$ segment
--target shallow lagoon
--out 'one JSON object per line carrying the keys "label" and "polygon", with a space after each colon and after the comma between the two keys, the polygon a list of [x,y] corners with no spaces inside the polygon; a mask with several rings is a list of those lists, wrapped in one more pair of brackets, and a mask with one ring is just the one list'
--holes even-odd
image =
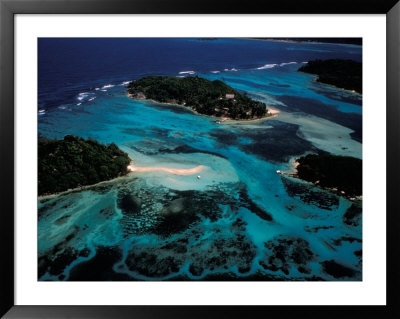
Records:
{"label": "shallow lagoon", "polygon": [[[362,247],[361,208],[348,200],[293,178],[277,174],[277,170],[291,171],[293,158],[312,152],[327,152],[361,158],[362,150],[361,138],[350,134],[357,128],[361,128],[361,96],[317,83],[313,76],[296,72],[302,61],[265,68],[256,67],[226,71],[216,63],[208,72],[196,73],[210,79],[219,79],[280,111],[276,117],[259,121],[215,123],[215,118],[197,115],[181,107],[128,99],[121,81],[106,86],[100,85],[77,95],[72,102],[68,100],[39,114],[39,132],[45,136],[61,138],[67,134],[91,137],[105,143],[114,142],[130,155],[137,166],[161,166],[175,168],[190,168],[204,164],[204,169],[199,174],[182,176],[161,172],[135,172],[128,176],[75,191],[38,200],[39,213],[38,232],[39,280],[362,280],[361,251]],[[321,50],[334,47],[338,51],[355,51],[353,46],[321,45]],[[357,214],[350,222],[343,217],[352,205]],[[318,44],[307,46],[315,55]]]}

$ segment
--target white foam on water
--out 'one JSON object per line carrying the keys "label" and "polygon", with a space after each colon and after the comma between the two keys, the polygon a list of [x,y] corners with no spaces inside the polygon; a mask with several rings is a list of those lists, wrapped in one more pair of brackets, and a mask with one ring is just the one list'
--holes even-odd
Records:
{"label": "white foam on water", "polygon": [[276,64],[266,64],[262,66],[257,68],[259,70],[274,68],[274,67],[278,65]]}
{"label": "white foam on water", "polygon": [[76,99],[80,102],[76,105],[79,105],[84,102],[86,101],[90,101],[94,99],[94,97],[92,97],[96,94],[92,92],[82,92],[78,94],[77,98]]}
{"label": "white foam on water", "polygon": [[116,86],[112,84],[107,84],[103,86],[102,89],[110,88]]}
{"label": "white foam on water", "polygon": [[297,62],[283,62],[285,63],[281,63],[280,66],[288,65],[293,64],[297,64]]}
{"label": "white foam on water", "polygon": [[120,85],[124,86],[132,82],[130,81],[125,81],[120,84]]}
{"label": "white foam on water", "polygon": [[79,103],[75,104],[78,106],[82,104],[80,101]]}
{"label": "white foam on water", "polygon": [[214,71],[210,71],[210,72],[215,74],[220,73],[220,71],[216,71],[218,70]]}
{"label": "white foam on water", "polygon": [[96,87],[98,88],[95,88],[96,91],[100,90],[100,88]]}
{"label": "white foam on water", "polygon": [[191,70],[189,71],[182,71],[178,73],[180,74],[195,74],[196,72]]}
{"label": "white foam on water", "polygon": [[39,115],[43,115],[46,114],[46,110],[44,109],[39,109],[38,113]]}
{"label": "white foam on water", "polygon": [[104,89],[100,89],[102,90],[101,91],[106,92],[108,91]]}
{"label": "white foam on water", "polygon": [[81,101],[90,95],[89,94],[88,92],[82,92],[80,93],[79,93],[77,98],[80,102]]}

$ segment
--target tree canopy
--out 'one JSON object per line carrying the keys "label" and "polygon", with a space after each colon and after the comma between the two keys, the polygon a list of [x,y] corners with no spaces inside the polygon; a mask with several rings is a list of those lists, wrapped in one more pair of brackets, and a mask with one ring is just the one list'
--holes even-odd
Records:
{"label": "tree canopy", "polygon": [[298,71],[308,73],[319,75],[317,81],[319,82],[333,85],[337,87],[355,91],[361,93],[362,93],[362,63],[351,60],[337,59],[331,59],[327,60],[318,60],[310,61],[305,65],[301,67]]}
{"label": "tree canopy", "polygon": [[362,194],[362,160],[357,158],[327,154],[319,155],[311,154],[297,159],[299,164],[297,168],[297,174],[299,178],[315,183],[323,187],[336,188],[341,192],[342,190],[346,195],[353,196],[357,196]]}
{"label": "tree canopy", "polygon": [[267,115],[267,108],[265,103],[253,100],[246,95],[240,93],[220,80],[211,81],[197,76],[194,77],[190,76],[182,78],[171,76],[147,76],[127,84],[128,93],[134,98],[144,98],[153,100],[163,103],[173,103],[189,107],[201,114],[217,116],[225,116],[234,119],[244,119],[259,118]]}
{"label": "tree canopy", "polygon": [[106,180],[127,174],[127,167],[131,160],[126,153],[119,149],[117,145],[113,143],[108,145],[104,145],[93,139],[85,139],[77,136],[67,135],[61,140],[51,140],[40,137],[38,143],[38,191],[39,195],[55,193],[81,186],[94,184]]}

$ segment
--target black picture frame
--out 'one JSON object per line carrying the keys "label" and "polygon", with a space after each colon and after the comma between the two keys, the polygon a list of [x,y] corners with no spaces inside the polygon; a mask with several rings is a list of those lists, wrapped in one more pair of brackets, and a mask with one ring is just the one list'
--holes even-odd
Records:
{"label": "black picture frame", "polygon": [[[208,317],[217,318],[261,316],[272,318],[284,317],[309,318],[317,317],[332,318],[400,318],[400,313],[398,288],[399,282],[398,262],[400,253],[397,246],[400,242],[398,229],[399,223],[399,191],[397,186],[399,175],[400,150],[398,140],[400,133],[400,98],[399,79],[400,67],[399,63],[400,51],[400,3],[395,0],[307,0],[303,1],[287,0],[257,2],[250,0],[237,4],[230,2],[215,1],[149,0],[56,0],[49,1],[37,0],[0,0],[0,165],[0,223],[1,227],[0,234],[1,251],[0,264],[0,314],[6,318],[170,318],[201,318]],[[14,15],[19,14],[40,14],[46,14],[168,14],[228,14],[232,13],[259,14],[385,14],[387,19],[387,119],[387,140],[387,201],[386,206],[387,228],[387,306],[381,306],[21,306],[14,303],[14,159]]]}

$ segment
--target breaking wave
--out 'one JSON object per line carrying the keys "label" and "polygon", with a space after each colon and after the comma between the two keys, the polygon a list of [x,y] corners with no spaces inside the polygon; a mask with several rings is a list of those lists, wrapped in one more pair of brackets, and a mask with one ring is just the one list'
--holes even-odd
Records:
{"label": "breaking wave", "polygon": [[182,71],[178,73],[180,74],[191,74],[192,75],[196,73],[196,72],[191,70],[189,71]]}
{"label": "breaking wave", "polygon": [[257,68],[259,70],[274,68],[274,67],[278,65],[276,64],[266,64],[262,66]]}

